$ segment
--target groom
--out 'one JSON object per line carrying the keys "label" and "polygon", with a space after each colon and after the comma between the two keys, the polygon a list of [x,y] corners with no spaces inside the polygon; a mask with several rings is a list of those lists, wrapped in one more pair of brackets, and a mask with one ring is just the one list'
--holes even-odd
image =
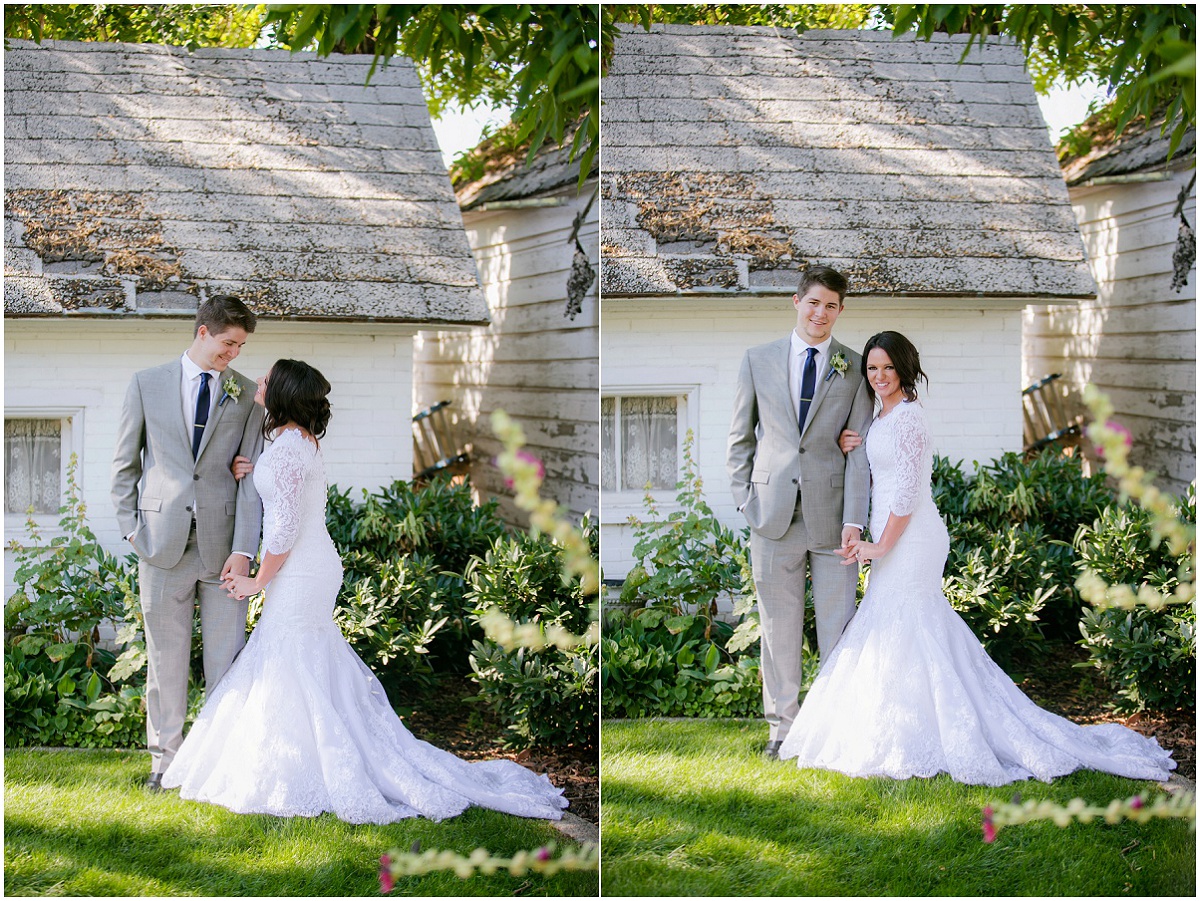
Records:
{"label": "groom", "polygon": [[811,571],[818,642],[822,661],[826,660],[855,611],[857,568],[845,566],[838,550],[860,536],[867,519],[870,481],[865,451],[861,446],[844,457],[836,442],[844,427],[864,435],[873,415],[858,355],[832,338],[832,329],[841,312],[848,285],[845,277],[831,267],[812,265],[803,274],[793,301],[798,323],[788,337],[747,350],[739,373],[726,459],[735,501],[751,527],[751,564],[759,600],[764,709],[770,735],[764,754],[774,759],[799,709],[806,575]]}
{"label": "groom", "polygon": [[161,791],[161,779],[182,741],[195,604],[199,601],[206,686],[210,693],[244,645],[248,602],[232,600],[220,584],[228,572],[245,576],[258,549],[262,510],[252,479],[235,480],[230,467],[236,454],[255,460],[261,450],[263,410],[253,402],[256,383],[228,368],[254,329],[257,319],[239,298],[217,294],[198,307],[192,345],[178,359],[134,374],[118,425],[112,477],[112,496],[121,530],[139,556],[139,583],[148,661],[146,696],[148,746],[153,763],[146,787]]}

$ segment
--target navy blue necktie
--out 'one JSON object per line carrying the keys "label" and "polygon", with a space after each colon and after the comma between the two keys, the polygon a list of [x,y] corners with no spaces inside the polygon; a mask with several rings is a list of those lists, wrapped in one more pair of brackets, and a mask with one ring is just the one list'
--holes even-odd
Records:
{"label": "navy blue necktie", "polygon": [[812,400],[815,393],[816,381],[816,368],[815,361],[817,349],[811,346],[807,352],[807,358],[804,364],[801,386],[799,410],[799,427],[802,434]]}
{"label": "navy blue necktie", "polygon": [[193,458],[196,459],[209,415],[211,397],[208,383],[210,376],[208,372],[202,372],[200,388],[198,394],[194,420],[192,447]]}

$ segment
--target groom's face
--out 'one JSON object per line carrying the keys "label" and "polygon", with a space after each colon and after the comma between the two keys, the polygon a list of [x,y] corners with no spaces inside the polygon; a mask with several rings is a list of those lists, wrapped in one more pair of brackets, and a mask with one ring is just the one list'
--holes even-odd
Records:
{"label": "groom's face", "polygon": [[843,308],[842,301],[836,292],[820,284],[815,284],[807,288],[803,296],[793,294],[793,300],[797,313],[797,332],[811,345],[820,344],[830,336],[833,327]]}
{"label": "groom's face", "polygon": [[207,326],[201,325],[197,332],[189,355],[202,369],[223,372],[238,355],[247,338],[247,333],[239,326],[231,326],[216,334],[209,332]]}

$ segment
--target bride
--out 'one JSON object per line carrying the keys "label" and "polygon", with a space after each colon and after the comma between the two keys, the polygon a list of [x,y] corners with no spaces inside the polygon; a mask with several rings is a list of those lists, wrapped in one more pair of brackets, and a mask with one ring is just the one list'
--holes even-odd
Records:
{"label": "bride", "polygon": [[475,805],[528,817],[559,819],[567,801],[548,779],[508,760],[468,763],[413,737],[393,711],[377,678],[352,650],[333,621],[333,607],[342,582],[342,564],[325,525],[326,478],[319,442],[330,417],[329,384],[317,370],[300,361],[279,360],[261,381],[255,399],[267,409],[263,433],[275,437],[252,471],[255,485],[264,503],[262,562],[256,576],[231,576],[224,582],[232,597],[243,598],[266,590],[262,616],[240,655],[212,692],[161,782],[165,788],[180,787],[180,797],[219,804],[239,813],[263,813],[281,816],[316,816],[327,811],[350,823],[387,823],[418,815],[441,821]]}
{"label": "bride", "polygon": [[925,379],[916,348],[898,332],[882,332],[869,339],[861,357],[869,392],[882,403],[865,441],[872,477],[870,530],[875,542],[856,541],[843,551],[847,565],[874,560],[862,603],[815,680],[779,752],[780,759],[795,759],[799,766],[836,770],[853,776],[928,777],[944,772],[960,783],[994,785],[1032,778],[1047,780],[1080,769],[1098,770],[1132,778],[1165,780],[1176,764],[1158,743],[1116,723],[1083,727],[1037,707],[987,655],[980,643],[944,597],[941,581],[950,539],[931,496],[932,447],[924,409],[917,400],[916,382]]}

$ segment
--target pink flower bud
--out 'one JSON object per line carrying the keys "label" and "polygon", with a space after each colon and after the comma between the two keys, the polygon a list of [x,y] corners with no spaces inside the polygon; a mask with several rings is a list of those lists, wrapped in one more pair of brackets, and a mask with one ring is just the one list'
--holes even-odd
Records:
{"label": "pink flower bud", "polygon": [[391,893],[394,887],[394,879],[390,871],[391,863],[390,855],[384,854],[380,859],[381,867],[379,877],[382,894],[387,894]]}
{"label": "pink flower bud", "polygon": [[531,465],[535,465],[537,469],[538,479],[544,478],[545,474],[545,469],[544,465],[540,459],[527,451],[521,450],[516,453],[517,458]]}
{"label": "pink flower bud", "polygon": [[1129,804],[1132,809],[1141,809],[1144,805],[1144,801],[1140,796],[1136,796],[1130,800]]}
{"label": "pink flower bud", "polygon": [[552,855],[548,847],[541,847],[536,853],[537,860],[544,862],[549,860]]}
{"label": "pink flower bud", "polygon": [[986,806],[983,810],[983,820],[982,824],[983,840],[986,843],[993,843],[998,835],[993,822],[993,817],[994,811],[990,806]]}

